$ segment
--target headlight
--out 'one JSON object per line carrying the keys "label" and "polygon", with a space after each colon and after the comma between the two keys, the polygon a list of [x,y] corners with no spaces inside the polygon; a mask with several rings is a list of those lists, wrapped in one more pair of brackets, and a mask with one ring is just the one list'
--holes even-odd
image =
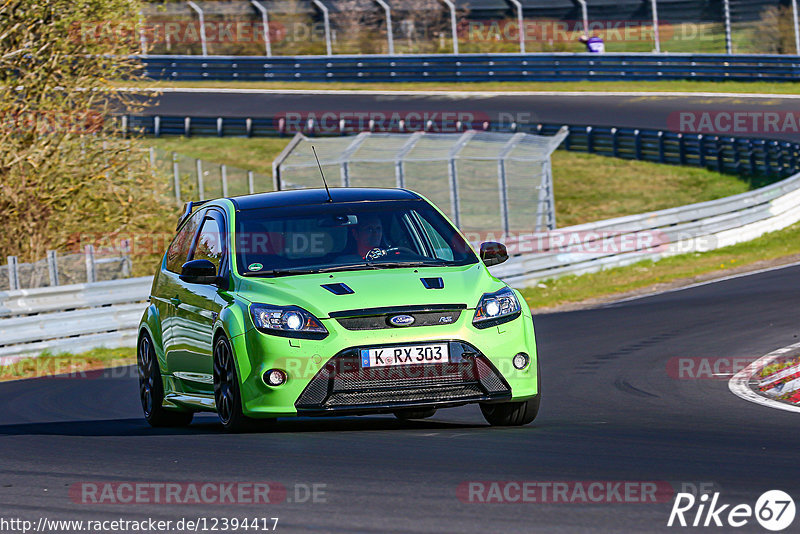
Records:
{"label": "headlight", "polygon": [[311,339],[324,339],[329,333],[318,318],[305,310],[296,306],[281,307],[262,304],[252,304],[250,309],[253,321],[257,329],[265,333],[278,336]]}
{"label": "headlight", "polygon": [[521,310],[520,305],[514,293],[510,288],[506,287],[494,293],[488,293],[483,295],[476,309],[472,324],[477,328],[481,329],[505,323],[515,319],[521,314]]}

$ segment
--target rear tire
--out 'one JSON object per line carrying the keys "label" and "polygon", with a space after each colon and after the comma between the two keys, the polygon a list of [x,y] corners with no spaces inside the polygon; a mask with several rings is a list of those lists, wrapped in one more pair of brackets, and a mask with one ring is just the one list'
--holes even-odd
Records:
{"label": "rear tire", "polygon": [[398,419],[404,421],[429,418],[433,416],[437,410],[434,408],[425,409],[424,408],[420,409],[408,409],[400,410],[393,412],[394,416]]}
{"label": "rear tire", "polygon": [[213,373],[214,395],[218,416],[225,430],[234,433],[248,432],[260,430],[275,422],[274,418],[260,420],[247,417],[243,415],[238,375],[236,369],[233,352],[229,342],[224,335],[215,340],[213,358]]}
{"label": "rear tire", "polygon": [[163,407],[164,392],[161,374],[153,344],[149,335],[143,332],[139,339],[137,350],[137,365],[138,369],[140,398],[145,418],[152,427],[180,427],[189,425],[193,418],[193,412],[171,410]]}

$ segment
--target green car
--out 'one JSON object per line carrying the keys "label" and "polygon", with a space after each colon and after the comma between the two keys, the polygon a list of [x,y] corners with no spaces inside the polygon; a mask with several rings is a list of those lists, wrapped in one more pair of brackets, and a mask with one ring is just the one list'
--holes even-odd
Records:
{"label": "green car", "polygon": [[440,408],[476,403],[491,425],[523,425],[535,420],[540,404],[540,381],[533,320],[520,294],[490,274],[486,268],[509,258],[503,244],[484,242],[478,255],[443,213],[422,196],[408,190],[341,188],[284,191],[189,203],[155,278],[139,331],[137,356],[141,400],[145,417],[152,426],[188,425],[196,411],[215,411],[226,430],[239,431],[265,425],[279,417],[352,415],[390,413],[401,419],[427,418]]}

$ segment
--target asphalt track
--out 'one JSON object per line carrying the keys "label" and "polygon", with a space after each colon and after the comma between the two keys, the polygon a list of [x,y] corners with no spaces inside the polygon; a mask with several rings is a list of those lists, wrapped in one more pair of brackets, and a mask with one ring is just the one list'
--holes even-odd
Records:
{"label": "asphalt track", "polygon": [[[174,89],[161,94],[145,113],[150,115],[225,117],[272,117],[286,113],[351,113],[355,112],[402,113],[454,113],[471,114],[479,120],[499,121],[509,125],[514,120],[533,123],[556,123],[672,130],[677,132],[681,124],[677,112],[703,113],[734,112],[761,114],[767,112],[798,112],[800,101],[795,97],[774,95],[765,97],[676,94],[609,94],[596,93],[574,94],[488,94],[455,92],[450,94],[394,93],[339,91],[331,93],[303,94],[290,92],[250,90],[246,91],[205,89],[201,91]],[[796,130],[785,128],[782,117],[778,128],[766,131],[749,119],[739,132],[733,123],[722,122],[723,134],[744,137],[758,137],[799,141],[800,136]]]}
{"label": "asphalt track", "polygon": [[[671,504],[481,504],[460,502],[455,491],[463,481],[667,481],[673,483],[712,483],[725,503],[754,505],[758,494],[776,488],[800,498],[797,440],[800,428],[798,415],[745,402],[729,392],[726,380],[675,380],[666,369],[674,357],[756,357],[798,341],[800,333],[796,312],[800,296],[800,267],[790,267],[589,310],[535,317],[544,382],[544,399],[539,419],[523,428],[488,428],[475,405],[440,411],[432,420],[404,424],[387,415],[323,420],[282,420],[274,431],[262,434],[226,435],[212,417],[201,417],[187,430],[153,430],[141,419],[135,377],[102,375],[91,378],[48,378],[0,384],[0,506],[2,517],[112,519],[267,516],[280,518],[278,532],[394,533],[399,532],[644,532],[665,530]],[[67,495],[71,485],[86,481],[188,482],[211,481],[276,481],[291,489],[296,484],[325,484],[327,502],[212,506],[188,505],[78,504]],[[742,532],[762,531],[752,519]]]}

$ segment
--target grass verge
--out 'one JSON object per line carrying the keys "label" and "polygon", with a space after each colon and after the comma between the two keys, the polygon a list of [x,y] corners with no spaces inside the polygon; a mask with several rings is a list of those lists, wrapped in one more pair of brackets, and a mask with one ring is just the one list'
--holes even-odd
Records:
{"label": "grass verge", "polygon": [[523,91],[529,92],[544,91],[573,92],[686,92],[781,94],[794,95],[800,93],[800,83],[794,82],[708,82],[685,80],[643,81],[627,81],[533,82],[468,82],[456,83],[434,82],[355,83],[335,82],[271,82],[249,81],[160,81],[153,80],[148,82],[128,83],[119,82],[119,86],[127,86],[159,88],[206,88],[300,90],[401,91],[485,91],[500,92]]}
{"label": "grass verge", "polygon": [[61,353],[53,354],[47,350],[37,357],[22,359],[8,365],[0,366],[0,381],[7,381],[20,379],[61,375],[77,378],[88,378],[84,373],[96,370],[130,365],[136,363],[136,352],[134,348],[119,348],[115,349],[100,348],[77,354],[69,353]]}
{"label": "grass verge", "polygon": [[556,219],[560,227],[657,210],[721,198],[750,190],[749,183],[735,176],[727,175],[699,168],[673,166],[633,160],[625,160],[590,154],[562,151],[556,151],[552,157],[554,192],[556,207]]}
{"label": "grass verge", "polygon": [[207,161],[241,168],[264,174],[272,174],[272,162],[289,142],[291,138],[268,137],[250,138],[226,137],[222,138],[214,137],[163,137],[161,138],[144,138],[140,141],[147,146],[153,146],[165,151],[178,153]]}
{"label": "grass verge", "polygon": [[533,287],[527,288],[522,291],[528,305],[534,309],[550,309],[562,307],[567,304],[582,303],[589,305],[617,295],[639,290],[643,293],[685,285],[698,281],[722,276],[740,271],[752,270],[755,266],[764,267],[779,263],[787,263],[800,252],[800,222],[785,229],[770,233],[751,241],[704,253],[692,253],[673,256],[657,262],[645,261],[632,265],[579,276],[569,276],[557,279],[545,280]]}

